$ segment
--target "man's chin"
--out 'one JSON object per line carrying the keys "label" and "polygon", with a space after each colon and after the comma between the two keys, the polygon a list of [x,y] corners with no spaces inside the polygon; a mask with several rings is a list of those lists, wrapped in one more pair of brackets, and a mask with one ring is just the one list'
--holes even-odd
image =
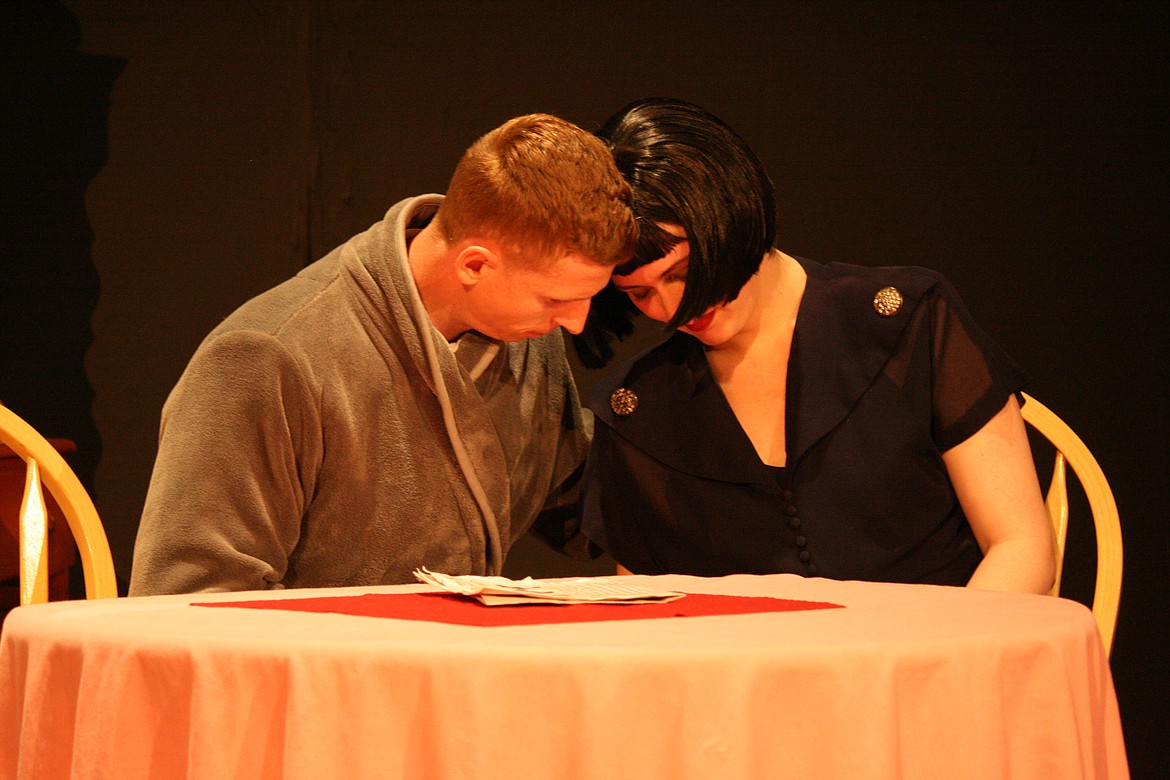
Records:
{"label": "man's chin", "polygon": [[515,343],[525,341],[534,338],[538,338],[546,334],[535,332],[511,332],[507,333],[495,332],[490,332],[481,329],[476,332],[489,339],[509,343]]}
{"label": "man's chin", "polygon": [[507,341],[524,341],[526,340],[540,338],[547,335],[548,331],[527,331],[513,338],[505,339]]}

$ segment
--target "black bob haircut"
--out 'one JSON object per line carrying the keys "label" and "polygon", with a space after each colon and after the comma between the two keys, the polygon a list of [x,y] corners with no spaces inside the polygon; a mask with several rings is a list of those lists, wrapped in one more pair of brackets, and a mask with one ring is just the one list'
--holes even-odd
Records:
{"label": "black bob haircut", "polygon": [[[640,232],[633,259],[615,268],[615,275],[625,275],[664,256],[680,239],[658,227],[662,224],[680,225],[684,230],[691,251],[685,290],[678,309],[665,327],[672,331],[715,306],[735,299],[775,243],[775,198],[772,184],[760,161],[743,139],[722,120],[694,104],[675,99],[647,98],[629,104],[607,120],[597,135],[609,146],[617,166],[633,189],[633,208]],[[595,300],[584,333],[573,341],[585,366],[602,366],[612,357],[611,338],[621,339],[633,332],[630,318],[635,309],[625,296],[610,284]]]}

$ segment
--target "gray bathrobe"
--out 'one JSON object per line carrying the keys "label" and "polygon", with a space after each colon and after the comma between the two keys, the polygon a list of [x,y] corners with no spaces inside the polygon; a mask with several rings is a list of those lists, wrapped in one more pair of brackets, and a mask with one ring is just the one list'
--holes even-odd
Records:
{"label": "gray bathrobe", "polygon": [[406,260],[406,235],[431,219],[442,196],[428,195],[399,202],[380,221],[286,282],[246,303],[204,339],[163,409],[159,449],[135,549],[130,594],[408,583],[416,566],[454,574],[498,573],[511,543],[535,523],[545,540],[561,545],[573,535],[573,502],[593,420],[583,416],[559,331],[525,342],[501,343],[470,332],[453,348],[433,326],[423,307]]}

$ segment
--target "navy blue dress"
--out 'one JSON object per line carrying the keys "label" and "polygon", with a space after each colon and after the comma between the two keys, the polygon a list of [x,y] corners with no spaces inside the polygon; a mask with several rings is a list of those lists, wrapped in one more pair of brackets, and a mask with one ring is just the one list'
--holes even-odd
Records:
{"label": "navy blue dress", "polygon": [[[976,325],[948,281],[922,268],[871,268],[800,261],[808,276],[793,338],[787,376],[786,467],[780,470],[763,464],[712,375],[699,340],[679,333],[618,369],[599,385],[589,402],[597,421],[585,479],[582,525],[590,539],[634,573],[675,573],[715,576],[737,573],[788,573],[844,579],[964,585],[983,557],[948,478],[941,454],[976,433],[1024,384],[1025,374]],[[891,286],[903,297],[896,313],[879,313],[874,294]]]}

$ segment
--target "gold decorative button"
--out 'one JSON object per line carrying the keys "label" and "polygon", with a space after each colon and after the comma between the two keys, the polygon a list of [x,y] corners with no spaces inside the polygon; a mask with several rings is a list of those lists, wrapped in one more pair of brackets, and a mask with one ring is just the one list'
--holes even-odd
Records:
{"label": "gold decorative button", "polygon": [[636,410],[638,403],[637,395],[633,391],[626,388],[618,388],[611,394],[610,401],[611,408],[615,414],[624,417],[632,413]]}
{"label": "gold decorative button", "polygon": [[899,313],[903,305],[904,299],[901,293],[895,287],[889,286],[878,291],[873,298],[873,305],[878,314],[887,317],[891,317]]}

